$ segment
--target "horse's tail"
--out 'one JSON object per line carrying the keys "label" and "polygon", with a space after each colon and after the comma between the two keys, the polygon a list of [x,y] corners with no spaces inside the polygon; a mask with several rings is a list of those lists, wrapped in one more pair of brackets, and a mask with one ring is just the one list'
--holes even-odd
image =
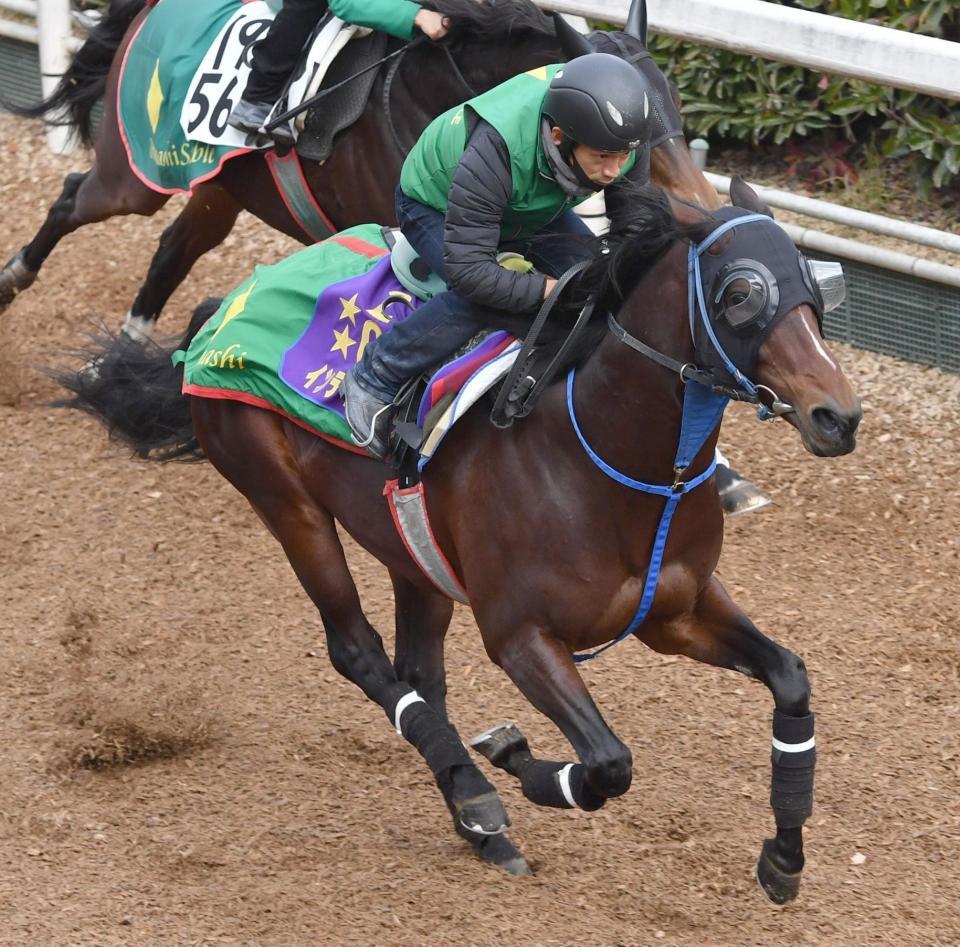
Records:
{"label": "horse's tail", "polygon": [[88,146],[93,144],[93,109],[104,94],[109,71],[115,55],[132,21],[146,7],[149,0],[112,0],[107,13],[91,31],[86,40],[79,49],[51,95],[34,106],[16,106],[0,99],[0,104],[7,110],[22,117],[47,119],[51,124],[72,127],[81,141]]}
{"label": "horse's tail", "polygon": [[85,367],[78,372],[57,372],[54,378],[73,395],[54,404],[59,407],[73,408],[91,414],[104,424],[111,437],[125,443],[140,457],[158,461],[203,459],[203,455],[193,431],[189,396],[181,394],[183,366],[171,364],[171,355],[176,349],[185,348],[219,305],[221,299],[209,298],[196,308],[185,336],[178,344],[164,347],[152,342],[138,343],[122,333],[95,338],[92,350],[83,353],[88,360]]}

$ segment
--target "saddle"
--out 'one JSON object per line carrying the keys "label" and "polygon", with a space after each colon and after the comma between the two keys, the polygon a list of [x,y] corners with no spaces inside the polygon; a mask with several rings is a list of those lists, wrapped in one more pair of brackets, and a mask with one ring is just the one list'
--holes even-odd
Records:
{"label": "saddle", "polygon": [[325,161],[331,156],[336,136],[357,121],[365,109],[379,70],[372,68],[383,57],[388,41],[388,35],[378,32],[369,32],[364,36],[356,35],[335,57],[325,73],[315,77],[303,100],[332,89],[307,111],[303,121],[297,120],[294,125],[299,131],[295,146],[297,153],[306,160]]}

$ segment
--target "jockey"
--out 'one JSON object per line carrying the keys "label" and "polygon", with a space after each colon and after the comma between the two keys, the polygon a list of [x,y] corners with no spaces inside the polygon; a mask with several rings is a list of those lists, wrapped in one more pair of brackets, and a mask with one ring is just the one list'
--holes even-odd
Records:
{"label": "jockey", "polygon": [[[440,40],[448,31],[450,26],[448,18],[408,0],[328,0],[284,0],[265,39],[256,45],[252,57],[252,69],[242,97],[228,118],[228,124],[244,132],[260,133],[272,109],[281,96],[287,80],[305,43],[328,10],[345,22],[386,32],[399,38],[410,40],[415,26],[432,40]],[[290,132],[281,126],[271,133],[276,140],[291,141]]]}
{"label": "jockey", "polygon": [[[483,327],[470,304],[533,315],[555,285],[557,275],[593,253],[594,235],[571,208],[602,188],[606,191],[608,211],[614,214],[633,188],[649,183],[649,121],[655,93],[640,71],[617,56],[595,53],[519,75],[433,120],[404,163],[397,195],[397,218],[408,241],[434,273],[444,274],[452,291],[440,293],[367,346],[362,358],[342,383],[347,421],[357,443],[381,460],[388,450],[390,407],[403,383],[453,354]],[[547,273],[512,271],[497,265],[500,250],[518,251]]]}

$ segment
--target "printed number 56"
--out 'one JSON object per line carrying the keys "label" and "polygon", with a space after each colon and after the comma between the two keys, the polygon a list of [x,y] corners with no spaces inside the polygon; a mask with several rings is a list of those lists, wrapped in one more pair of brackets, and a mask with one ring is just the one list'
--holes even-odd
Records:
{"label": "printed number 56", "polygon": [[222,74],[218,72],[207,72],[202,75],[195,89],[190,103],[197,106],[198,112],[188,125],[188,134],[193,132],[204,123],[210,113],[209,127],[216,136],[222,135],[227,126],[227,119],[233,108],[231,94],[237,85],[238,80],[237,76],[233,76],[212,108],[212,114],[210,100],[203,90],[205,85],[222,80]]}

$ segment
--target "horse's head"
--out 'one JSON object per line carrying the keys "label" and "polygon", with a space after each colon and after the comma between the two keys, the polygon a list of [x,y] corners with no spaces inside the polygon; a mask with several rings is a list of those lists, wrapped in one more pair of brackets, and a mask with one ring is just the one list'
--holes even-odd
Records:
{"label": "horse's head", "polygon": [[690,316],[698,365],[741,392],[756,396],[775,414],[781,414],[799,430],[806,449],[819,456],[839,456],[855,448],[855,433],[862,414],[859,400],[822,337],[822,315],[843,300],[842,272],[837,264],[817,264],[806,259],[752,189],[737,178],[730,190],[734,204],[699,224],[698,242],[690,251],[694,303]]}

